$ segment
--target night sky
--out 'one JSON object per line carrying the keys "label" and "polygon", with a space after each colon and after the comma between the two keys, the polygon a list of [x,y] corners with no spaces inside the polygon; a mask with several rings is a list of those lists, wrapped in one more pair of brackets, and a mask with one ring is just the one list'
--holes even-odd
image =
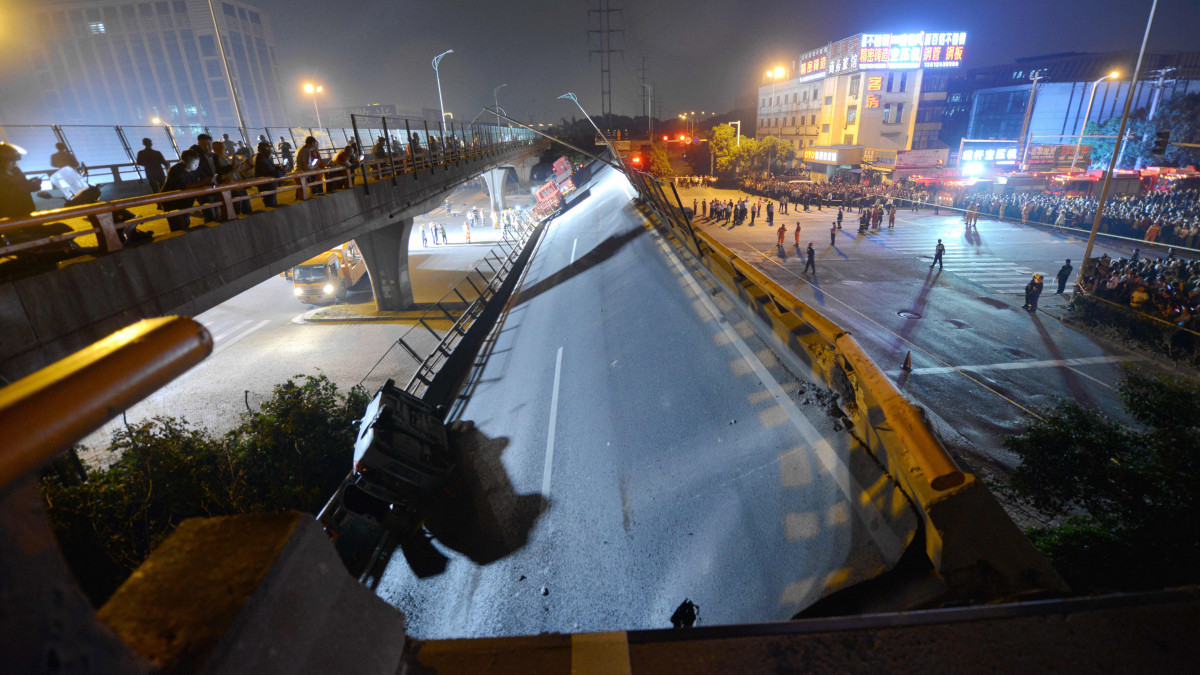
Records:
{"label": "night sky", "polygon": [[[469,120],[492,99],[492,88],[507,82],[500,94],[500,105],[523,120],[553,121],[573,113],[573,105],[555,98],[565,91],[575,91],[588,112],[600,113],[599,66],[595,56],[589,61],[588,9],[597,7],[597,0],[510,0],[506,2],[455,0],[250,0],[270,13],[275,34],[281,87],[295,95],[286,103],[299,114],[310,104],[299,88],[308,79],[325,85],[324,106],[392,103],[413,111],[438,105],[431,57],[447,48],[456,50],[441,63],[445,107],[459,120]],[[967,31],[964,67],[995,65],[1018,57],[1066,51],[1101,51],[1138,48],[1151,0],[1015,0],[993,3],[935,0],[902,3],[856,0],[833,2],[694,0],[609,0],[624,13],[613,24],[626,30],[613,44],[625,52],[612,58],[613,113],[637,114],[641,108],[639,69],[643,56],[664,118],[686,110],[729,111],[737,95],[753,92],[767,66],[788,65],[801,52],[859,32]],[[1200,51],[1200,0],[1160,0],[1149,51]],[[34,0],[0,0],[0,36],[8,43],[0,48],[0,84],[7,98],[18,86],[11,64],[27,34],[5,20],[4,11]],[[10,100],[4,111],[7,123],[53,120],[13,120],[24,112]]]}

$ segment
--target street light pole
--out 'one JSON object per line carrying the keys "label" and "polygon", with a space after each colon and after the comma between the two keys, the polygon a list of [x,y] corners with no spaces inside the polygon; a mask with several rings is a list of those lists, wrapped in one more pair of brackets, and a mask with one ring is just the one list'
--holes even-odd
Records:
{"label": "street light pole", "polygon": [[653,107],[653,88],[651,85],[643,83],[641,86],[648,89],[647,110],[648,137],[653,141],[653,131],[651,111]]}
{"label": "street light pole", "polygon": [[[494,104],[497,110],[499,110],[498,99],[498,91],[509,84],[505,83],[493,89],[494,99]],[[500,120],[498,112],[496,116],[496,122],[498,128],[500,125]]]}
{"label": "street light pole", "polygon": [[605,143],[609,150],[613,155],[615,161],[619,163],[627,173],[628,169],[625,165],[625,161],[612,145],[608,139],[599,129],[589,114],[583,109],[576,96],[573,92],[569,92],[557,97],[560,99],[568,99],[574,102]]}
{"label": "street light pole", "polygon": [[232,80],[231,72],[227,58],[219,26],[213,6],[212,0],[208,0],[208,4],[214,28],[215,35],[225,73],[240,127],[240,131],[245,141],[249,142],[249,138],[246,125],[243,117],[238,94]]}
{"label": "street light pole", "polygon": [[1115,71],[1100,78],[1093,83],[1088,105],[1086,109],[1082,127],[1078,138],[1069,173],[1073,173],[1075,169],[1084,133],[1086,130],[1086,126],[1090,117],[1090,111],[1094,102],[1094,98],[1099,84],[1106,79],[1118,77],[1118,73]]}
{"label": "street light pole", "polygon": [[452,48],[434,57],[432,61],[433,68],[435,71],[435,77],[437,84],[439,99],[439,107],[442,114],[440,120],[443,140],[445,136],[445,113],[440,82],[440,75],[438,69],[439,64],[443,57],[453,52]]}
{"label": "street light pole", "polygon": [[1158,0],[1153,0],[1135,68],[1131,76],[1130,87],[1127,96],[1113,151],[1105,177],[1100,198],[1097,205],[1092,227],[1085,250],[1080,274],[1089,262],[1090,256],[1102,217],[1106,200],[1110,189],[1112,175],[1117,161],[1119,149],[1123,146],[1126,127],[1131,106],[1134,96],[1134,90],[1141,67]]}
{"label": "street light pole", "polygon": [[315,94],[323,92],[323,87],[309,83],[304,85],[304,91],[312,96],[313,103],[317,121],[317,127],[322,129],[322,126],[319,114],[319,110]]}

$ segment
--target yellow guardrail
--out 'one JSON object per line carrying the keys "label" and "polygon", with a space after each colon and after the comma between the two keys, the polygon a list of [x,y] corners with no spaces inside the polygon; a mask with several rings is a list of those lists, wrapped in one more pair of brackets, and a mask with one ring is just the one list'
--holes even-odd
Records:
{"label": "yellow guardrail", "polygon": [[677,197],[667,198],[667,186],[634,171],[630,181],[638,188],[647,217],[668,227],[668,232],[722,283],[742,299],[811,370],[812,376],[839,394],[839,404],[851,424],[852,431],[916,507],[923,524],[922,535],[924,552],[946,586],[942,600],[950,602],[976,601],[1008,597],[1034,590],[1061,592],[1067,589],[1059,576],[1037,552],[977,478],[961,470],[933,432],[923,414],[868,357],[850,334],[809,306],[710,235],[693,227]]}
{"label": "yellow guardrail", "polygon": [[119,413],[169,382],[205,358],[212,351],[212,337],[204,327],[190,318],[174,316],[142,320],[0,389],[0,428],[5,430],[4,448],[0,453],[0,488],[11,484],[67,448]]}

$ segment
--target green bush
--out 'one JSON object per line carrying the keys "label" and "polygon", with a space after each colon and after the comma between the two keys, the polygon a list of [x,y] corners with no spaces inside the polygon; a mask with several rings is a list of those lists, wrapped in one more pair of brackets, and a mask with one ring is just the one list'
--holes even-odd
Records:
{"label": "green bush", "polygon": [[1022,463],[1008,480],[1015,494],[1050,513],[1067,519],[1064,525],[1030,530],[1031,541],[1048,557],[1070,585],[1078,591],[1157,588],[1200,581],[1200,486],[1197,482],[1200,456],[1200,385],[1162,376],[1147,376],[1128,368],[1118,389],[1126,410],[1135,423],[1128,425],[1071,401],[1061,401],[1018,435],[1005,440],[1006,446],[1021,457]]}
{"label": "green bush", "polygon": [[108,450],[120,456],[108,469],[89,471],[85,482],[65,478],[62,473],[47,475],[41,482],[48,513],[67,561],[92,601],[99,606],[177,525],[187,518],[285,511],[293,508],[315,514],[349,471],[354,437],[370,396],[359,387],[344,395],[323,375],[277,385],[271,398],[258,413],[243,414],[240,425],[221,437],[176,418],[155,418],[116,432]]}

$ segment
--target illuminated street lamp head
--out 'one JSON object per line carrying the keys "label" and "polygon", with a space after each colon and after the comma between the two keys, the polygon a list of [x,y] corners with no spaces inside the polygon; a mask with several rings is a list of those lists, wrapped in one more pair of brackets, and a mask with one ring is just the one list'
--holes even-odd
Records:
{"label": "illuminated street lamp head", "polygon": [[432,62],[435,72],[438,68],[438,66],[443,57],[453,52],[455,50],[450,49],[434,57]]}
{"label": "illuminated street lamp head", "polygon": [[786,71],[782,66],[778,66],[774,69],[773,73],[776,78],[780,78],[783,77]]}
{"label": "illuminated street lamp head", "polygon": [[153,125],[158,125],[162,123],[161,119],[158,117],[154,117],[151,121]]}
{"label": "illuminated street lamp head", "polygon": [[1114,71],[1107,75],[1109,76],[1106,77],[1115,78],[1119,76],[1119,72],[1118,71]]}
{"label": "illuminated street lamp head", "polygon": [[323,87],[318,85],[314,85],[310,83],[306,83],[304,86],[304,92],[310,94],[319,93],[323,92]]}

